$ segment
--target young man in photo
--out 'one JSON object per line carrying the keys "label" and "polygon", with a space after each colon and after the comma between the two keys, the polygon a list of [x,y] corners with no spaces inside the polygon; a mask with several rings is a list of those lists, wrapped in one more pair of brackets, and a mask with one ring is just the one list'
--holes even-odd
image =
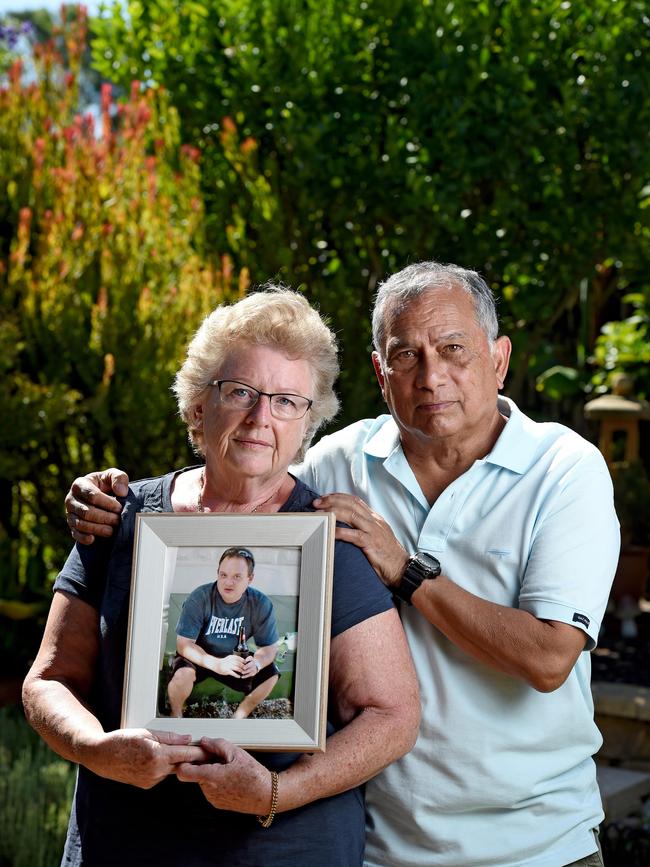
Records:
{"label": "young man in photo", "polygon": [[[234,713],[235,719],[245,719],[269,695],[279,678],[279,671],[274,662],[279,638],[273,606],[268,596],[252,586],[255,563],[251,552],[244,548],[228,548],[221,554],[216,581],[199,586],[186,598],[177,626],[177,652],[172,664],[172,673],[168,686],[168,696],[172,717],[182,717],[185,702],[196,684],[209,676],[245,696]],[[257,648],[254,654],[247,648],[246,640],[254,637]]]}

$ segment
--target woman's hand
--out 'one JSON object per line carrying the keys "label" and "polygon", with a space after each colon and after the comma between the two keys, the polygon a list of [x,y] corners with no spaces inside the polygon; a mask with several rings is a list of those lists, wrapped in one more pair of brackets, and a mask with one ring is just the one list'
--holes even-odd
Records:
{"label": "woman's hand", "polygon": [[145,789],[149,789],[177,770],[178,766],[184,763],[209,760],[208,754],[198,746],[191,745],[191,736],[159,731],[150,731],[146,729],[121,729],[99,735],[95,740],[83,748],[81,757],[84,765],[100,776]]}
{"label": "woman's hand", "polygon": [[41,647],[23,687],[23,702],[27,719],[54,751],[66,759],[83,765],[100,776],[149,789],[183,763],[206,760],[206,754],[201,748],[190,744],[191,736],[137,729],[116,730],[106,733],[86,702],[93,689],[98,652],[99,618],[98,611],[85,602],[60,591],[54,596]]}
{"label": "woman's hand", "polygon": [[271,773],[248,753],[225,739],[201,738],[200,746],[208,757],[206,761],[199,764],[180,764],[175,772],[180,781],[198,783],[207,799],[214,808],[267,816],[271,808],[272,782]]}

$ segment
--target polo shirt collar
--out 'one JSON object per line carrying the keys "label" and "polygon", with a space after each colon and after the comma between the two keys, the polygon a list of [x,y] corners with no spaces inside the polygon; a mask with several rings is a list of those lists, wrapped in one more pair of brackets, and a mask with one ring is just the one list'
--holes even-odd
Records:
{"label": "polo shirt collar", "polygon": [[[483,460],[521,474],[525,472],[535,459],[538,443],[534,431],[534,426],[518,408],[514,402],[508,398],[499,396],[498,401],[499,410],[508,420],[493,449]],[[393,418],[389,415],[383,415],[377,419],[375,431],[370,435],[363,448],[365,455],[385,460],[398,452],[403,455],[398,428]]]}
{"label": "polo shirt collar", "polygon": [[397,449],[401,449],[399,430],[392,416],[385,414],[376,419],[375,429],[368,438],[363,448],[365,454],[375,458],[386,459]]}
{"label": "polo shirt collar", "polygon": [[521,412],[513,401],[508,398],[499,396],[498,401],[498,409],[508,420],[492,450],[486,457],[485,461],[520,474],[524,473],[535,461],[539,444],[538,438],[535,434],[535,425]]}

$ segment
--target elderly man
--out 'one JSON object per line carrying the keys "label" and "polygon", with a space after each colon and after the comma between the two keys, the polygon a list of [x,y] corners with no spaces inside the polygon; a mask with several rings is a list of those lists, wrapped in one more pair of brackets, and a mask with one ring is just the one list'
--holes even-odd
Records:
{"label": "elderly man", "polygon": [[[431,262],[409,266],[380,286],[373,315],[374,366],[390,414],[358,423],[322,440],[310,450],[299,475],[318,491],[338,491],[316,502],[352,526],[337,532],[363,549],[382,578],[402,602],[403,620],[419,676],[423,707],[421,731],[415,749],[368,784],[368,865],[446,865],[450,867],[562,867],[569,864],[601,865],[596,829],[603,816],[592,757],[602,741],[593,721],[588,650],[594,647],[618,557],[619,538],[609,474],[597,449],[562,425],[533,423],[510,401],[499,396],[509,366],[510,340],[498,335],[493,297],[485,282],[473,271]],[[98,514],[67,498],[76,536],[97,531]],[[94,479],[108,488],[124,478],[114,473]],[[94,492],[94,504],[118,510],[105,495]],[[87,490],[88,482],[77,480],[75,493]]]}

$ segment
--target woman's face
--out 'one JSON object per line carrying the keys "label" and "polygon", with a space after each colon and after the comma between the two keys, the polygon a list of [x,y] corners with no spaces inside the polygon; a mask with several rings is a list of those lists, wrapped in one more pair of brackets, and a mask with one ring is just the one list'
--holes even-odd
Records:
{"label": "woman's face", "polygon": [[[255,406],[247,410],[227,409],[221,405],[218,386],[211,386],[206,389],[203,403],[197,407],[197,417],[202,418],[206,464],[215,468],[222,474],[232,474],[236,477],[259,478],[261,482],[284,474],[301,446],[309,420],[309,410],[303,418],[292,420],[278,419],[271,415],[269,397],[261,396]],[[214,380],[236,380],[266,393],[289,393],[313,399],[312,373],[309,362],[304,359],[291,359],[278,349],[241,343],[233,345],[224,364],[214,374]]]}

